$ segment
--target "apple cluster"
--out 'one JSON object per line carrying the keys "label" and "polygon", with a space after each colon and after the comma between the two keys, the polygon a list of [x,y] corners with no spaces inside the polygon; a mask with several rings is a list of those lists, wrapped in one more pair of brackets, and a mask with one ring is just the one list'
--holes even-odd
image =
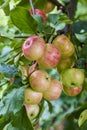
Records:
{"label": "apple cluster", "polygon": [[[29,87],[26,88],[24,94],[24,102],[28,117],[31,119],[33,118],[33,115],[32,115],[34,107],[38,108],[37,113],[39,112],[39,104],[42,100],[43,98],[49,101],[51,100],[55,100],[60,97],[60,96],[62,92],[62,84],[57,79],[53,78],[49,75],[45,69],[52,69],[54,67],[56,67],[59,62],[61,58],[61,53],[59,49],[53,44],[51,44],[45,43],[45,41],[42,37],[35,35],[33,36],[31,36],[26,39],[23,44],[22,49],[24,56],[26,59],[32,62],[34,61],[34,64],[29,67],[29,69],[26,69],[26,67],[22,67],[22,68],[24,71],[25,76],[29,77],[28,78],[29,83]],[[44,68],[44,69],[35,69],[35,62],[40,66]],[[32,107],[32,112],[31,110]]]}
{"label": "apple cluster", "polygon": [[[22,51],[26,59],[32,62],[34,62],[33,66],[32,64],[27,70],[25,66],[24,72],[25,74],[28,78],[29,83],[29,87],[26,88],[24,94],[24,102],[28,117],[31,119],[35,118],[38,113],[39,113],[39,104],[42,100],[43,98],[48,101],[57,99],[61,96],[62,90],[69,96],[75,96],[79,94],[82,90],[82,85],[84,81],[84,73],[82,70],[75,68],[74,69],[75,58],[76,58],[74,54],[75,50],[73,43],[72,43],[68,37],[64,35],[60,35],[53,39],[52,43],[46,43],[44,39],[42,37],[35,35],[32,36],[28,37],[24,42],[22,47]],[[62,83],[56,79],[51,77],[47,72],[46,69],[52,69],[56,67],[59,74],[60,72]],[[36,109],[37,107],[37,114],[36,113],[33,115],[34,108]],[[37,64],[39,66],[38,69],[34,67],[36,67]],[[44,69],[39,69],[42,68]]]}

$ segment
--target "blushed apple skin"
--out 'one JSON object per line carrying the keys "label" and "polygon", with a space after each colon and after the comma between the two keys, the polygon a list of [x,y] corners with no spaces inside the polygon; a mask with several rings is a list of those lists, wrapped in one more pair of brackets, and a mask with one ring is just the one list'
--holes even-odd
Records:
{"label": "blushed apple skin", "polygon": [[43,95],[42,93],[38,92],[35,91],[30,88],[26,88],[24,94],[24,104],[39,104],[41,102]]}
{"label": "blushed apple skin", "polygon": [[22,49],[23,53],[25,58],[31,61],[39,59],[43,54],[45,50],[45,43],[44,39],[40,37],[35,35],[36,36],[31,36],[26,39],[23,44]]}
{"label": "blushed apple skin", "polygon": [[49,75],[46,71],[42,70],[38,70],[34,71],[31,75],[29,79],[30,84],[33,90],[40,92],[44,92],[45,91],[49,88],[50,84],[50,80],[51,80]]}
{"label": "blushed apple skin", "polygon": [[54,67],[56,67],[59,62],[61,57],[61,53],[60,52],[56,46],[52,44],[46,44],[46,46],[43,56],[40,58],[39,58],[37,62],[38,62],[38,64],[46,69],[50,69]]}
{"label": "blushed apple skin", "polygon": [[[47,23],[47,18],[45,12],[39,9],[35,9],[35,15],[40,15],[45,23],[46,21]],[[33,14],[32,10],[31,9],[30,11],[29,11],[32,16]]]}
{"label": "blushed apple skin", "polygon": [[67,36],[66,36],[62,34],[62,35],[57,36],[53,41],[52,44],[54,44],[57,48],[58,46],[58,50],[59,49],[61,53],[61,57],[63,58],[67,58],[71,56],[74,52],[75,50],[74,46]]}
{"label": "blushed apple skin", "polygon": [[66,95],[71,96],[77,96],[79,93],[80,95],[80,93],[82,90],[82,85],[79,86],[75,87],[77,86],[73,87],[67,87],[63,86],[63,90]]}
{"label": "blushed apple skin", "polygon": [[27,115],[30,120],[32,120],[38,115],[39,111],[39,105],[38,104],[32,105],[24,104],[24,105],[26,109]]}
{"label": "blushed apple skin", "polygon": [[45,13],[49,13],[50,12],[54,9],[55,5],[49,0],[47,0],[47,1],[43,10],[44,10]]}
{"label": "blushed apple skin", "polygon": [[65,70],[61,73],[62,84],[63,84],[64,86],[73,87],[82,85],[84,81],[84,72],[82,70],[75,68],[70,68]]}
{"label": "blushed apple skin", "polygon": [[51,84],[48,90],[46,90],[43,94],[43,96],[45,99],[50,101],[51,100],[55,100],[59,98],[61,96],[62,92],[62,86],[60,82],[56,79],[51,79]]}

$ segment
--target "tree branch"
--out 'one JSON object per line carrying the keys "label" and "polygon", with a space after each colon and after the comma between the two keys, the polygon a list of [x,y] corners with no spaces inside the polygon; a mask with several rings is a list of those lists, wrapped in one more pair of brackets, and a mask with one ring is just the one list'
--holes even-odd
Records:
{"label": "tree branch", "polygon": [[29,0],[32,10],[32,13],[34,16],[35,12],[34,6],[32,0]]}

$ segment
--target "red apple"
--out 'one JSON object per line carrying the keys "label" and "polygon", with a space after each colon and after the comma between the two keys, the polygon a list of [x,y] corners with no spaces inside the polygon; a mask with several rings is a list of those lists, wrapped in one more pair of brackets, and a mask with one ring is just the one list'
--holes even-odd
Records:
{"label": "red apple", "polygon": [[26,109],[27,115],[30,120],[33,120],[39,113],[39,105],[37,104],[32,105],[24,104],[24,105]]}
{"label": "red apple", "polygon": [[29,60],[31,60],[31,61],[39,59],[43,54],[45,50],[45,43],[44,39],[38,36],[31,36],[27,38],[24,43],[22,47],[22,50],[25,57],[26,58]]}
{"label": "red apple", "polygon": [[52,44],[46,44],[46,48],[42,57],[39,58],[37,62],[38,62],[39,65],[47,69],[49,69],[55,67],[56,67],[59,62],[61,57],[61,53],[60,52],[56,46]]}
{"label": "red apple", "polygon": [[61,53],[61,57],[63,58],[67,58],[71,56],[74,52],[75,50],[74,46],[67,36],[63,35],[60,35],[58,36],[54,39],[52,43],[57,47],[59,48],[57,49],[59,49]]}
{"label": "red apple", "polygon": [[48,100],[55,100],[60,97],[60,96],[62,92],[62,86],[60,82],[56,79],[51,79],[51,83],[49,89],[48,89],[43,93],[43,97]]}
{"label": "red apple", "polygon": [[63,86],[63,90],[66,95],[71,96],[77,96],[79,93],[80,95],[80,93],[82,90],[82,85],[79,86],[75,87],[77,86],[73,87],[67,87]]}
{"label": "red apple", "polygon": [[30,88],[26,88],[24,94],[24,104],[39,104],[41,102],[43,94],[39,92],[37,92],[33,90]]}
{"label": "red apple", "polygon": [[41,70],[37,70],[35,71],[31,74],[29,79],[31,87],[32,87],[32,89],[36,90],[34,91],[43,92],[45,91],[49,88],[50,84],[50,78],[49,74],[45,71]]}
{"label": "red apple", "polygon": [[[39,9],[35,9],[35,15],[40,15],[42,18],[45,23],[47,20],[47,18],[45,12]],[[31,11],[30,9],[30,14],[33,15],[32,9]]]}

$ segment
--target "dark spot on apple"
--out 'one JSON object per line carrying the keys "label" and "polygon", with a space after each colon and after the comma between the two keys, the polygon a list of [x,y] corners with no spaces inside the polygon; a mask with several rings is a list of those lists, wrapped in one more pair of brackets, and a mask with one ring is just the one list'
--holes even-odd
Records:
{"label": "dark spot on apple", "polygon": [[75,83],[71,83],[71,85],[75,85]]}
{"label": "dark spot on apple", "polygon": [[31,43],[28,41],[27,40],[26,45],[29,45]]}
{"label": "dark spot on apple", "polygon": [[50,79],[48,78],[50,77],[46,77],[46,80]]}
{"label": "dark spot on apple", "polygon": [[32,113],[30,114],[31,118],[34,114]]}

